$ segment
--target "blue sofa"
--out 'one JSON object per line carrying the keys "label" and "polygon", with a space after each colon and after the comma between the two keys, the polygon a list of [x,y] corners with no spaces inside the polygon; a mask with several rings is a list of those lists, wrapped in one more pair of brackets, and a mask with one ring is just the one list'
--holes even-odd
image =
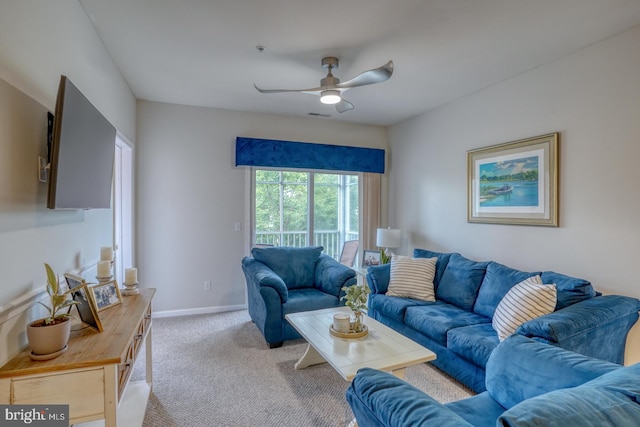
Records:
{"label": "blue sofa", "polygon": [[245,275],[248,298],[248,310],[251,318],[260,330],[270,348],[280,347],[286,340],[301,338],[300,334],[286,321],[285,314],[329,308],[345,304],[339,299],[344,295],[343,286],[350,286],[356,283],[356,274],[354,270],[341,264],[326,254],[322,254],[323,246],[299,248],[287,247],[253,248],[251,257],[245,257],[242,261],[242,269]]}
{"label": "blue sofa", "polygon": [[640,425],[640,364],[625,367],[538,342],[520,335],[513,335],[498,345],[489,358],[486,368],[486,391],[459,401],[441,404],[423,392],[391,374],[368,368],[359,370],[347,392],[346,397],[360,426],[375,427],[433,426],[478,427],[511,426],[528,427],[552,426],[569,427],[624,427]]}
{"label": "blue sofa", "polygon": [[436,302],[430,302],[386,295],[390,278],[390,264],[368,268],[367,283],[371,289],[368,314],[374,318],[435,352],[437,357],[433,364],[477,392],[485,391],[485,369],[489,357],[500,341],[492,325],[492,317],[501,300],[513,286],[530,277],[539,275],[545,284],[555,283],[557,290],[557,304],[554,312],[525,322],[515,332],[542,342],[622,365],[627,334],[638,318],[640,300],[624,296],[598,294],[588,281],[549,271],[524,272],[493,262],[479,262],[468,259],[457,253],[442,253],[421,249],[414,249],[414,258],[437,258],[434,282]]}

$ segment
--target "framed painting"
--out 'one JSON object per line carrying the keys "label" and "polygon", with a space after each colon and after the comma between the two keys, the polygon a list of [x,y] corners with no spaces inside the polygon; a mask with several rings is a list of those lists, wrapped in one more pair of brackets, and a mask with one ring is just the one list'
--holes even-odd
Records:
{"label": "framed painting", "polygon": [[558,153],[559,137],[558,132],[468,151],[467,155],[468,177],[468,222],[476,223],[514,224],[558,227]]}
{"label": "framed painting", "polygon": [[365,268],[372,266],[376,266],[380,265],[381,261],[381,255],[380,251],[366,250],[364,250],[363,256],[362,267]]}
{"label": "framed painting", "polygon": [[116,280],[112,280],[105,283],[100,283],[89,288],[96,303],[98,311],[100,311],[118,304],[122,303],[122,296],[118,284]]}

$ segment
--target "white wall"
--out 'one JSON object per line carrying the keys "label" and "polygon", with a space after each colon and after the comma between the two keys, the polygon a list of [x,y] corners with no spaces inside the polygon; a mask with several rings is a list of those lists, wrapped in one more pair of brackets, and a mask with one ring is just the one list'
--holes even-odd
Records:
{"label": "white wall", "polygon": [[[300,119],[281,116],[157,103],[141,101],[138,105],[138,145],[137,230],[139,279],[146,285],[159,288],[153,303],[156,311],[180,314],[238,308],[245,305],[245,283],[241,268],[241,260],[248,250],[249,175],[246,168],[235,168],[235,137],[240,136],[380,148],[387,148],[387,128],[328,121],[321,118]],[[212,291],[203,291],[203,282],[212,281]],[[242,232],[233,231],[235,222],[242,223]]]}
{"label": "white wall", "polygon": [[[458,252],[475,260],[492,260],[523,270],[552,270],[590,280],[599,291],[640,297],[640,285],[636,279],[640,239],[639,213],[640,209],[640,78],[640,28],[636,28],[448,105],[390,128],[392,167],[390,181],[390,216],[410,237],[404,250],[410,254],[415,247]],[[475,224],[466,223],[467,178],[465,151],[547,133],[560,131],[559,194],[560,228]],[[628,347],[634,359],[640,358],[640,335],[634,331],[634,344]]]}
{"label": "white wall", "polygon": [[89,265],[99,257],[99,247],[112,244],[112,216],[110,210],[60,212],[45,209],[47,186],[37,180],[37,155],[46,155],[46,112],[54,110],[58,82],[61,74],[66,74],[104,115],[124,134],[133,141],[135,134],[135,99],[98,37],[77,0],[0,0],[0,271],[2,275],[0,290],[0,364],[25,345],[24,325],[35,313],[22,315],[11,309],[5,310],[14,299],[29,294],[33,288],[44,289],[46,278],[43,263],[48,261],[59,274]]}

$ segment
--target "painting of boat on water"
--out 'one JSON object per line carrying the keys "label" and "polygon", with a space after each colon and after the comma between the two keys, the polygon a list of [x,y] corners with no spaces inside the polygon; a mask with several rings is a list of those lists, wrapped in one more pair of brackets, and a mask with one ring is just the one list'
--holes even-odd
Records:
{"label": "painting of boat on water", "polygon": [[468,175],[468,222],[477,222],[505,224],[558,226],[557,205],[557,171],[558,133],[531,138],[467,151]]}
{"label": "painting of boat on water", "polygon": [[538,206],[539,202],[538,167],[539,161],[538,156],[533,156],[501,161],[479,164],[479,190],[480,194],[479,201],[481,206]]}

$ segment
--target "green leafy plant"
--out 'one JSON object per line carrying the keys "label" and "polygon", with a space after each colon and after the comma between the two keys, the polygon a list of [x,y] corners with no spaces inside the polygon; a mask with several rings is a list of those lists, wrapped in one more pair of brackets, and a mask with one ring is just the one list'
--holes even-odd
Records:
{"label": "green leafy plant", "polygon": [[44,318],[40,324],[35,326],[47,326],[65,321],[71,316],[68,312],[64,313],[60,313],[60,311],[78,303],[67,297],[67,296],[72,290],[70,289],[64,292],[61,291],[58,278],[51,267],[45,263],[45,268],[47,276],[47,281],[46,290],[49,296],[49,305],[39,302],[43,306],[48,310],[48,316]]}
{"label": "green leafy plant", "polygon": [[342,287],[342,290],[345,291],[345,295],[340,299],[345,301],[345,305],[351,308],[352,311],[357,312],[365,312],[367,308],[367,298],[370,291],[369,287],[365,285],[359,285],[355,285]]}

